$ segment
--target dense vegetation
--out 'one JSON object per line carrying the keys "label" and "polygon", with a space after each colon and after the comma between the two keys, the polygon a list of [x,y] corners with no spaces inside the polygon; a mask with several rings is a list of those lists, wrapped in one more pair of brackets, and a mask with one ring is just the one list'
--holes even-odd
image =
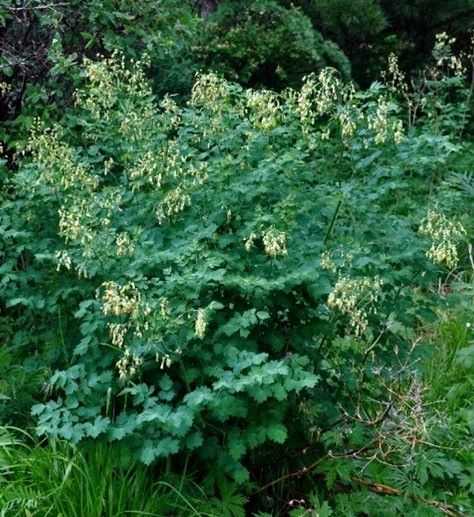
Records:
{"label": "dense vegetation", "polygon": [[474,511],[474,228],[473,125],[474,36],[470,32],[474,4],[469,1],[444,2],[326,1],[98,1],[54,3],[0,1],[2,153],[0,161],[0,511],[2,517],[166,515],[175,516],[389,516],[472,515]]}

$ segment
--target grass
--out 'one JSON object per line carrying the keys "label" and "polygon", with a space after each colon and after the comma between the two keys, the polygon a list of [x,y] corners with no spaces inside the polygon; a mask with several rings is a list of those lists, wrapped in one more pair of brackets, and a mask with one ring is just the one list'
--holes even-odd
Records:
{"label": "grass", "polygon": [[[51,442],[47,445],[34,442],[30,436],[16,429],[2,428],[0,434],[0,517],[116,517],[129,516],[200,515],[188,499],[169,483],[154,482],[152,473],[139,464],[125,469],[120,466],[120,458],[115,448],[104,445],[96,445],[90,450],[84,452],[73,446],[62,442]],[[23,439],[17,438],[20,433]]]}

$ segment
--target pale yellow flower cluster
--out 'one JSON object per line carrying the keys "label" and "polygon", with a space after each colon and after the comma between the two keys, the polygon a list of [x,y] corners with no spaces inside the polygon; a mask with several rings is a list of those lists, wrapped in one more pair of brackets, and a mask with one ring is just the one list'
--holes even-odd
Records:
{"label": "pale yellow flower cluster", "polygon": [[381,145],[387,142],[391,137],[397,145],[403,141],[404,137],[403,122],[399,119],[394,120],[391,116],[391,109],[390,104],[387,99],[380,97],[377,100],[377,107],[375,113],[368,117],[368,127],[374,134],[374,140],[377,145]]}
{"label": "pale yellow flower cluster", "polygon": [[140,293],[133,282],[129,282],[124,285],[120,285],[112,281],[104,282],[102,286],[104,290],[102,297],[103,307],[103,311],[105,315],[137,317],[140,313],[142,302]]}
{"label": "pale yellow flower cluster", "polygon": [[62,206],[58,211],[59,219],[59,235],[63,237],[66,242],[74,242],[82,246],[82,253],[84,257],[89,257],[93,255],[94,251],[93,245],[97,238],[98,227],[107,228],[111,226],[111,218],[116,211],[120,211],[120,205],[122,197],[119,191],[113,190],[99,198],[84,198],[78,197],[74,201]]}
{"label": "pale yellow flower cluster", "polygon": [[399,119],[393,123],[392,129],[393,131],[393,139],[395,143],[395,144],[399,145],[400,144],[404,141],[405,137],[405,131],[404,129],[402,120]]}
{"label": "pale yellow flower cluster", "polygon": [[133,254],[135,249],[135,246],[127,232],[121,232],[116,237],[116,250],[117,256],[129,256]]}
{"label": "pale yellow flower cluster", "polygon": [[258,238],[258,236],[256,233],[252,232],[246,240],[245,238],[244,245],[244,246],[247,252],[251,252],[250,251],[254,246],[255,242]]}
{"label": "pale yellow flower cluster", "polygon": [[374,116],[369,118],[368,123],[369,128],[374,132],[375,136],[374,140],[376,144],[383,144],[386,142],[389,131],[389,105],[387,101],[382,98],[378,98],[377,108]]}
{"label": "pale yellow flower cluster", "polygon": [[433,57],[435,58],[437,67],[442,69],[446,69],[453,73],[454,76],[463,77],[467,74],[467,69],[461,58],[454,54],[452,47],[457,39],[453,37],[449,37],[447,33],[443,32],[436,35],[435,45],[433,51]]}
{"label": "pale yellow flower cluster", "polygon": [[121,323],[109,323],[108,326],[109,330],[109,334],[113,345],[121,348],[123,347],[126,334],[128,333],[129,327],[127,324]]}
{"label": "pale yellow flower cluster", "polygon": [[61,267],[63,267],[67,270],[69,271],[71,269],[72,265],[72,260],[69,254],[64,250],[60,250],[55,253],[55,256],[57,263],[56,271],[60,271]]}
{"label": "pale yellow flower cluster", "polygon": [[191,204],[191,199],[188,193],[180,186],[179,186],[167,193],[162,201],[158,206],[156,210],[156,214],[159,224],[162,224],[174,215],[181,213],[185,208]]}
{"label": "pale yellow flower cluster", "polygon": [[320,260],[320,264],[322,269],[330,272],[335,273],[337,272],[337,266],[332,257],[330,252],[326,251],[324,251],[321,255]]}
{"label": "pale yellow flower cluster", "polygon": [[188,176],[192,179],[192,185],[197,186],[202,185],[208,178],[208,164],[205,162],[201,162],[196,165],[191,163],[188,167],[186,174]]}
{"label": "pale yellow flower cluster", "polygon": [[[353,255],[351,252],[347,252],[343,250],[339,250],[336,252],[331,252],[327,250],[322,252],[320,259],[320,265],[322,269],[333,273],[337,273],[339,271],[344,268],[350,267],[352,263],[353,259]],[[338,263],[337,265],[334,258],[337,254],[338,258]]]}
{"label": "pale yellow flower cluster", "polygon": [[165,95],[163,99],[160,103],[160,107],[163,109],[164,113],[168,115],[170,128],[174,128],[178,127],[181,121],[181,111],[178,105],[169,95]]}
{"label": "pale yellow flower cluster", "polygon": [[126,348],[122,357],[117,361],[116,366],[118,370],[120,380],[124,381],[134,376],[142,365],[143,363],[143,358],[137,355],[132,353],[128,348]]}
{"label": "pale yellow flower cluster", "polygon": [[151,312],[150,306],[143,302],[141,294],[133,281],[123,285],[110,281],[102,284],[102,292],[101,296],[103,313],[107,316],[123,317],[128,319],[126,321],[118,322],[112,322],[108,324],[109,334],[112,344],[123,351],[122,357],[117,361],[116,366],[118,370],[120,379],[125,380],[132,377],[136,374],[143,362],[142,358],[132,352],[125,342],[128,333],[132,331],[135,337],[143,337],[143,332],[149,330],[149,324],[146,318]]}
{"label": "pale yellow flower cluster", "polygon": [[98,179],[93,175],[81,164],[77,163],[73,149],[61,141],[59,133],[57,129],[46,129],[38,122],[36,122],[31,133],[28,143],[28,149],[32,154],[36,162],[40,166],[41,174],[38,181],[51,185],[59,190],[67,190],[71,189],[93,191],[98,187]]}
{"label": "pale yellow flower cluster", "polygon": [[131,107],[120,115],[120,125],[119,130],[122,137],[134,144],[139,145],[148,138],[150,134],[159,130],[159,121],[151,101],[148,105],[139,107],[135,106]]}
{"label": "pale yellow flower cluster", "polygon": [[206,310],[202,308],[200,308],[197,312],[197,316],[195,322],[195,334],[199,339],[203,339],[205,336],[207,328],[207,317]]}
{"label": "pale yellow flower cluster", "polygon": [[407,94],[408,89],[408,85],[406,79],[406,75],[401,70],[399,64],[398,56],[394,53],[390,53],[388,60],[388,66],[387,70],[383,73],[383,77],[386,85],[390,87],[393,92]]}
{"label": "pale yellow flower cluster", "polygon": [[148,151],[134,163],[128,173],[133,192],[148,185],[155,189],[159,189],[166,185],[179,185],[167,192],[156,210],[156,215],[160,223],[181,212],[190,204],[190,198],[189,191],[194,187],[202,185],[208,178],[208,166],[206,162],[193,163],[190,159],[183,156],[176,141],[171,140],[158,151]]}
{"label": "pale yellow flower cluster", "polygon": [[190,191],[195,187],[202,185],[208,178],[208,166],[206,162],[193,163],[182,154],[176,141],[170,140],[160,151],[146,151],[129,170],[128,174],[130,179],[132,190],[136,191],[148,185],[155,189],[159,189],[166,185],[177,185],[166,193],[156,209],[155,214],[160,224],[182,212],[191,203]]}
{"label": "pale yellow flower cluster", "polygon": [[[133,191],[139,190],[140,187],[147,184],[157,189],[161,188],[166,173],[182,161],[185,159],[180,160],[181,154],[176,155],[170,154],[167,149],[163,149],[159,152],[147,151],[139,157],[135,164],[131,167],[128,173],[131,183]],[[174,175],[178,175],[178,171],[174,171]]]}
{"label": "pale yellow flower cluster", "polygon": [[250,119],[255,128],[267,131],[277,127],[281,119],[280,104],[278,97],[274,92],[264,90],[258,91],[249,89],[245,91],[246,105],[249,111]]}
{"label": "pale yellow flower cluster", "polygon": [[10,90],[11,89],[9,84],[5,82],[1,81],[0,82],[0,95],[6,95]]}
{"label": "pale yellow flower cluster", "polygon": [[206,106],[206,108],[216,112],[221,111],[229,99],[229,86],[227,82],[219,77],[214,73],[209,73],[205,74],[198,74],[193,86],[190,104],[194,106]]}
{"label": "pale yellow flower cluster", "polygon": [[287,247],[287,236],[285,232],[277,230],[275,227],[271,226],[260,234],[253,232],[244,240],[244,246],[247,252],[249,252],[255,247],[255,242],[261,238],[264,248],[265,253],[270,257],[274,258],[287,255],[288,252]]}
{"label": "pale yellow flower cluster", "polygon": [[118,66],[120,66],[115,59],[105,59],[94,61],[86,59],[84,61],[86,76],[93,89],[94,88],[102,90],[102,96],[91,94],[84,96],[77,91],[75,95],[76,105],[81,105],[86,108],[99,120],[104,114],[107,120],[109,116],[107,113],[116,101],[116,95],[115,78],[112,70]]}
{"label": "pale yellow flower cluster", "polygon": [[[75,93],[75,104],[86,109],[92,117],[100,123],[105,122],[112,125],[119,133],[121,138],[125,139],[135,144],[140,144],[158,129],[162,121],[157,115],[150,84],[145,75],[144,71],[149,62],[147,55],[136,61],[126,60],[121,52],[114,52],[111,57],[93,61],[85,59],[84,65],[88,82],[87,87]],[[91,134],[92,139],[100,138],[100,132]]]}
{"label": "pale yellow flower cluster", "polygon": [[[344,143],[348,143],[355,134],[359,125],[368,126],[374,135],[375,144],[384,144],[390,137],[398,144],[404,139],[404,133],[402,121],[393,117],[392,112],[392,107],[387,100],[380,95],[377,99],[377,103],[374,113],[366,114],[365,109],[360,105],[353,83],[345,84],[338,78],[336,70],[326,67],[317,77],[313,74],[305,78],[305,81],[297,95],[288,95],[288,102],[294,103],[294,108],[299,116],[303,132],[307,135],[319,117],[327,117],[338,124],[341,137]],[[390,64],[392,76],[394,73],[398,82],[402,77],[395,57],[391,56]],[[327,140],[330,136],[331,127],[328,122],[325,129],[318,132],[320,140]],[[369,145],[368,139],[365,145]]]}
{"label": "pale yellow flower cluster", "polygon": [[265,252],[269,257],[275,258],[279,256],[284,256],[288,254],[287,247],[287,237],[285,232],[280,231],[273,227],[271,227],[263,232],[262,238]]}
{"label": "pale yellow flower cluster", "polygon": [[109,57],[94,61],[85,58],[84,63],[86,75],[89,82],[89,87],[84,94],[76,92],[76,104],[85,107],[97,119],[109,120],[112,112],[111,108],[115,105],[120,95],[127,99],[142,100],[151,98],[152,93],[150,84],[144,73],[144,69],[149,63],[149,58],[146,54],[140,60],[127,62],[123,54],[116,51]]}
{"label": "pale yellow flower cluster", "polygon": [[155,358],[156,363],[160,363],[160,368],[162,371],[165,367],[168,368],[172,365],[172,360],[170,355],[166,353],[162,354],[156,353]]}
{"label": "pale yellow flower cluster", "polygon": [[421,234],[430,237],[432,244],[426,254],[428,258],[437,264],[444,265],[451,269],[456,268],[459,262],[458,250],[458,246],[460,242],[466,234],[466,230],[460,222],[452,221],[447,218],[444,214],[435,210],[429,210],[419,229]]}
{"label": "pale yellow flower cluster", "polygon": [[331,114],[341,97],[347,97],[348,92],[338,77],[336,69],[328,68],[324,68],[318,75],[312,74],[306,77],[297,97],[297,102],[296,109],[301,121],[302,126],[304,131],[307,131],[314,123],[319,116]]}
{"label": "pale yellow flower cluster", "polygon": [[166,175],[176,178],[182,177],[185,173],[186,165],[186,158],[182,154],[180,150],[178,142],[175,140],[171,140],[167,142],[167,143],[165,148],[161,151],[160,157],[163,163],[163,167]]}
{"label": "pale yellow flower cluster", "polygon": [[328,306],[339,311],[343,314],[349,317],[350,324],[356,336],[362,335],[368,329],[368,315],[372,312],[376,312],[374,305],[377,301],[379,297],[382,285],[382,281],[377,278],[373,279],[367,278],[350,278],[345,276],[338,279],[333,290],[329,295],[328,300]]}
{"label": "pale yellow flower cluster", "polygon": [[95,234],[88,226],[85,222],[90,215],[90,207],[86,200],[80,200],[79,204],[72,204],[67,208],[63,206],[58,210],[59,218],[59,235],[63,237],[66,242],[75,241],[80,243],[85,248],[89,247],[93,240],[94,240]]}
{"label": "pale yellow flower cluster", "polygon": [[314,100],[318,87],[318,83],[316,75],[312,74],[304,78],[304,82],[296,97],[296,111],[299,116],[303,132],[307,133],[314,124],[317,118],[317,114],[314,109]]}
{"label": "pale yellow flower cluster", "polygon": [[171,312],[169,300],[167,298],[163,297],[160,300],[160,313],[163,318],[169,316],[170,312]]}
{"label": "pale yellow flower cluster", "polygon": [[341,130],[341,135],[343,140],[346,141],[350,139],[354,134],[357,128],[355,120],[354,114],[347,110],[340,110],[338,117]]}

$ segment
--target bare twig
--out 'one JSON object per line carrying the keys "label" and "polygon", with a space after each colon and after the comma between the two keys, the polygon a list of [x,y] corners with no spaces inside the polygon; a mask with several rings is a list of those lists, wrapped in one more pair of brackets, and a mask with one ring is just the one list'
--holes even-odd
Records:
{"label": "bare twig", "polygon": [[[355,477],[351,479],[355,482],[367,487],[370,490],[378,494],[385,495],[401,496],[405,494],[399,489],[382,484],[373,482]],[[430,506],[439,509],[443,513],[449,516],[455,517],[463,515],[450,505],[434,500],[430,500],[412,495],[410,495],[411,498]]]}
{"label": "bare twig", "polygon": [[19,7],[6,7],[6,9],[12,12],[21,12],[28,11],[41,10],[54,9],[58,7],[64,7],[70,5],[68,2],[62,2],[58,3],[55,3],[39,5],[27,5]]}
{"label": "bare twig", "polygon": [[266,484],[253,493],[254,496],[281,482],[294,477],[300,477],[306,475],[317,467],[321,462],[329,457],[329,455],[325,455],[320,458],[308,466],[306,466],[297,471],[291,472],[284,475]]}

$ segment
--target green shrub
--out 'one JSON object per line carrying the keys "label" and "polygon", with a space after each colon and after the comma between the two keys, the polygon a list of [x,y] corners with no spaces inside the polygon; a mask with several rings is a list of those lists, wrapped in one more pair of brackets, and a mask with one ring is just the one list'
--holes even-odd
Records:
{"label": "green shrub", "polygon": [[202,40],[199,47],[201,59],[209,69],[223,74],[228,79],[247,86],[262,86],[279,89],[288,86],[300,85],[304,75],[318,71],[327,66],[336,67],[346,79],[350,77],[350,64],[343,52],[331,41],[324,38],[311,24],[310,20],[299,10],[293,7],[286,8],[271,0],[261,0],[257,2],[249,2],[244,6],[239,1],[226,1],[219,5],[219,9],[206,21]]}
{"label": "green shrub", "polygon": [[[467,244],[472,237],[472,216],[462,203],[447,203],[448,167],[465,150],[452,130],[454,120],[465,121],[463,104],[451,109],[449,93],[465,87],[442,76],[424,85],[427,101],[421,104],[416,117],[398,101],[396,81],[361,91],[342,81],[333,68],[307,77],[301,89],[279,92],[248,90],[209,74],[197,76],[190,101],[181,107],[167,97],[157,104],[140,62],[129,63],[120,54],[84,65],[85,86],[75,94],[75,107],[66,112],[61,124],[48,129],[38,121],[32,131],[20,170],[8,179],[9,197],[0,216],[3,233],[1,297],[5,300],[5,315],[16,322],[9,339],[26,349],[56,344],[58,369],[49,381],[46,401],[33,407],[40,434],[75,442],[116,442],[117,449],[147,464],[177,455],[177,461],[194,461],[218,480],[227,474],[239,482],[248,481],[251,466],[274,465],[274,454],[284,455],[279,445],[289,443],[295,459],[282,461],[282,467],[306,468],[311,459],[325,493],[335,497],[339,514],[362,511],[368,500],[378,509],[384,506],[370,488],[395,476],[382,469],[383,454],[366,466],[382,428],[382,454],[395,443],[395,457],[408,455],[410,441],[400,429],[417,430],[417,402],[423,405],[412,353],[418,324],[432,318],[444,299],[431,293],[434,284],[450,288],[452,278],[461,278],[470,261]],[[433,498],[459,503],[448,484],[421,486],[440,472],[424,468],[421,459],[413,464],[418,476],[411,501]],[[405,481],[399,478],[397,508],[405,508]],[[354,498],[336,491],[337,486],[354,488]],[[410,100],[411,91],[398,90]]]}

